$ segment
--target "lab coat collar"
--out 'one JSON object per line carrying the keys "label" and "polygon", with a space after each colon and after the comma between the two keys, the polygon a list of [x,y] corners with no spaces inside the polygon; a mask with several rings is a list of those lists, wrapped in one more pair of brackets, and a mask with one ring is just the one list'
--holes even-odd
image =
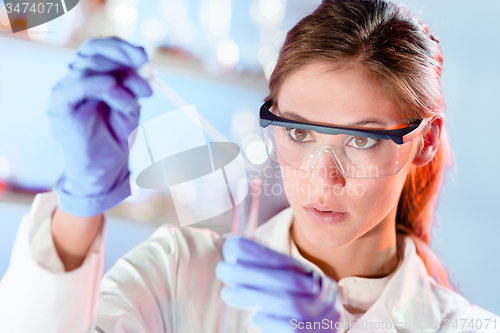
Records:
{"label": "lab coat collar", "polygon": [[[403,241],[404,257],[403,262],[399,268],[388,282],[381,295],[377,300],[360,319],[359,325],[351,328],[349,332],[361,332],[365,333],[370,331],[383,332],[397,332],[405,327],[407,332],[411,328],[418,330],[423,330],[433,328],[437,329],[437,323],[441,321],[439,309],[437,308],[431,288],[430,279],[428,275],[424,264],[416,252],[415,244],[409,236],[402,234],[398,234],[398,237],[403,237]],[[384,324],[385,330],[374,327],[368,326],[367,322]],[[414,325],[422,325],[421,328]]]}
{"label": "lab coat collar", "polygon": [[[358,327],[354,326],[348,331],[353,333],[358,332],[366,333],[371,331],[395,333],[406,324],[421,323],[425,326],[440,322],[439,310],[434,301],[429,278],[424,264],[416,252],[415,244],[409,236],[399,233],[397,237],[403,237],[402,247],[404,255],[403,262],[399,268],[388,282],[381,295],[377,300],[359,320],[363,320],[368,326],[362,326],[360,321]],[[279,213],[257,229],[254,238],[261,243],[279,252],[290,255],[290,229],[293,219],[293,210],[289,207]],[[370,329],[367,323],[383,323],[386,329]],[[314,264],[309,263],[313,268],[317,268]]]}

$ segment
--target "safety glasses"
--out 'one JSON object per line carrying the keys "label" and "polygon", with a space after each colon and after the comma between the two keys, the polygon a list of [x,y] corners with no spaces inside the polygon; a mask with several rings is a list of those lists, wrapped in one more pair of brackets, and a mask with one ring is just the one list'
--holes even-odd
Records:
{"label": "safety glasses", "polygon": [[421,119],[416,124],[396,129],[380,129],[356,127],[335,126],[306,122],[280,117],[270,111],[272,103],[270,101],[261,106],[260,113],[260,126],[264,128],[265,140],[266,147],[269,158],[280,164],[303,171],[309,172],[316,166],[324,153],[329,153],[342,174],[349,178],[378,178],[396,174],[406,163],[412,151],[412,139],[422,132],[430,119]]}

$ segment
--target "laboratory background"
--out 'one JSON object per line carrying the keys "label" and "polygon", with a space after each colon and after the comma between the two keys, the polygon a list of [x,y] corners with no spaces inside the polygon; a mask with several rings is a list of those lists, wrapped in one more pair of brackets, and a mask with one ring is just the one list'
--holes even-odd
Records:
{"label": "laboratory background", "polygon": [[[80,0],[77,6],[66,14],[40,26],[13,34],[4,5],[0,2],[0,279],[7,269],[18,226],[24,214],[28,212],[35,194],[50,190],[64,168],[62,153],[51,132],[46,114],[51,87],[67,73],[67,67],[80,44],[89,37],[117,36],[146,48],[152,65],[159,70],[159,77],[189,104],[195,104],[198,112],[227,138],[241,147],[249,176],[275,166],[267,158],[258,121],[258,111],[267,92],[267,83],[287,31],[299,20],[317,7],[321,0]],[[444,56],[443,87],[446,104],[446,127],[452,145],[454,164],[443,188],[431,245],[449,271],[456,290],[473,303],[500,316],[500,220],[498,206],[500,183],[498,135],[500,120],[500,0],[464,1],[403,0],[410,9],[417,11],[439,37]],[[145,190],[133,184],[133,194],[124,203],[107,212],[106,271],[123,255],[150,236],[161,223],[179,224],[169,190]],[[178,107],[155,87],[153,97],[142,100],[141,123]],[[276,191],[261,199],[260,224],[287,206],[284,194]],[[232,212],[228,212],[192,226],[224,233],[231,231]],[[280,179],[267,179],[277,184]]]}

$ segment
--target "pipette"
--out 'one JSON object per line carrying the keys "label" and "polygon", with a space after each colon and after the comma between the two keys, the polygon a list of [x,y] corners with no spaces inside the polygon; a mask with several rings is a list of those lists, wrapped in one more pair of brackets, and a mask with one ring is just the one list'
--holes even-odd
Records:
{"label": "pipette", "polygon": [[[141,67],[138,71],[139,75],[146,80],[151,82],[165,94],[176,106],[180,108],[190,105],[162,80],[158,78],[158,70],[153,67],[148,63]],[[229,142],[229,140],[221,133],[209,122],[200,114],[198,114],[199,119],[201,123],[203,129],[207,135],[217,142]],[[193,118],[191,119],[195,122],[197,122],[197,119]],[[191,113],[187,115],[191,117]]]}

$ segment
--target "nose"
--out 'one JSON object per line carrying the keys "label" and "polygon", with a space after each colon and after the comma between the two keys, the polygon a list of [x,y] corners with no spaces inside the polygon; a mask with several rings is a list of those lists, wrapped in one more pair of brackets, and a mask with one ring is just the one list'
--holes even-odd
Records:
{"label": "nose", "polygon": [[317,161],[314,166],[309,179],[311,183],[317,186],[321,189],[326,190],[331,187],[345,187],[345,178],[342,173],[340,163],[334,153],[331,149],[322,149],[316,157]]}

